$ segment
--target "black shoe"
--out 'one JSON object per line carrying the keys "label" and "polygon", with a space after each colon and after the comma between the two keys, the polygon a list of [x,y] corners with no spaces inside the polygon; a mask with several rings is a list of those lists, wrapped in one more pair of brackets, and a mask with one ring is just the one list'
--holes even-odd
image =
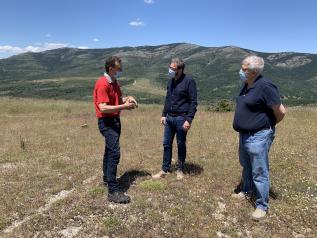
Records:
{"label": "black shoe", "polygon": [[129,203],[130,201],[130,197],[121,192],[115,192],[113,193],[108,193],[108,200],[109,202],[120,203]]}

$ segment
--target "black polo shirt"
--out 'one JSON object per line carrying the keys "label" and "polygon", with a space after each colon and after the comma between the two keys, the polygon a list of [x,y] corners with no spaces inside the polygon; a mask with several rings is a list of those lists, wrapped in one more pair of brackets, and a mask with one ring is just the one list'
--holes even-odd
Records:
{"label": "black polo shirt", "polygon": [[163,111],[162,116],[166,117],[167,114],[183,115],[190,124],[194,117],[197,110],[197,91],[196,84],[193,78],[183,73],[180,78],[176,80],[174,79],[169,79],[167,86],[167,93],[164,107]]}
{"label": "black polo shirt", "polygon": [[260,75],[254,82],[250,88],[247,88],[247,84],[244,84],[241,89],[239,95],[236,100],[236,108],[233,123],[233,128],[239,132],[258,131],[265,128],[274,127],[276,123],[276,119],[273,112],[272,107],[274,105],[280,105],[281,103],[280,96],[277,87],[268,79]]}

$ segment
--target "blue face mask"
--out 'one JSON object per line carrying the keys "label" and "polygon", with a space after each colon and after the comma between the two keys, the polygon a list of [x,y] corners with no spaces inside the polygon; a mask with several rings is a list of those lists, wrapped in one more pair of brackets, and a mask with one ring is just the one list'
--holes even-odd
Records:
{"label": "blue face mask", "polygon": [[173,70],[169,68],[168,73],[169,78],[174,78],[176,74],[177,73]]}
{"label": "blue face mask", "polygon": [[247,74],[241,69],[240,68],[239,75],[242,82],[246,82],[247,80]]}
{"label": "blue face mask", "polygon": [[117,79],[121,77],[122,75],[122,71],[117,71],[115,77]]}

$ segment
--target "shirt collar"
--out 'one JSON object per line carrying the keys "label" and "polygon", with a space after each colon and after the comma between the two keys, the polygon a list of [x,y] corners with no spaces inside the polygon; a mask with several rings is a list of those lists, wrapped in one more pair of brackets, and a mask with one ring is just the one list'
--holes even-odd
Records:
{"label": "shirt collar", "polygon": [[252,88],[254,88],[258,82],[263,76],[261,75],[259,75],[254,81],[252,85],[249,89]]}
{"label": "shirt collar", "polygon": [[113,81],[111,77],[105,72],[104,75],[106,78],[108,82],[109,83],[113,83]]}
{"label": "shirt collar", "polygon": [[242,89],[243,90],[249,90],[256,87],[256,86],[259,81],[263,76],[261,75],[259,75],[254,81],[252,85],[252,87],[251,85],[248,89],[247,87],[247,83],[244,83]]}
{"label": "shirt collar", "polygon": [[175,82],[179,83],[185,78],[185,74],[183,72],[182,74],[176,81],[174,77],[173,79],[174,84]]}

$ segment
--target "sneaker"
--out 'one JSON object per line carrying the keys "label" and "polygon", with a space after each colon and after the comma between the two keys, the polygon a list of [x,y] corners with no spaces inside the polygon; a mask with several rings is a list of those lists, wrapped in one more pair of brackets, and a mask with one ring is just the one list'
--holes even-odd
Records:
{"label": "sneaker", "polygon": [[129,203],[130,201],[130,197],[126,195],[122,192],[115,192],[111,193],[108,193],[108,200],[109,202],[120,203]]}
{"label": "sneaker", "polygon": [[184,174],[183,171],[177,170],[176,175],[177,173],[177,180],[182,180],[184,178]]}
{"label": "sneaker", "polygon": [[235,193],[231,195],[231,197],[237,199],[238,200],[242,200],[246,199],[246,194],[243,192],[238,192],[240,193]]}
{"label": "sneaker", "polygon": [[154,175],[152,175],[153,180],[154,179],[158,179],[166,177],[169,173],[170,172],[164,172],[162,169],[160,172]]}
{"label": "sneaker", "polygon": [[257,209],[252,213],[252,218],[255,220],[260,220],[264,218],[265,218],[267,212],[259,208],[255,208]]}

